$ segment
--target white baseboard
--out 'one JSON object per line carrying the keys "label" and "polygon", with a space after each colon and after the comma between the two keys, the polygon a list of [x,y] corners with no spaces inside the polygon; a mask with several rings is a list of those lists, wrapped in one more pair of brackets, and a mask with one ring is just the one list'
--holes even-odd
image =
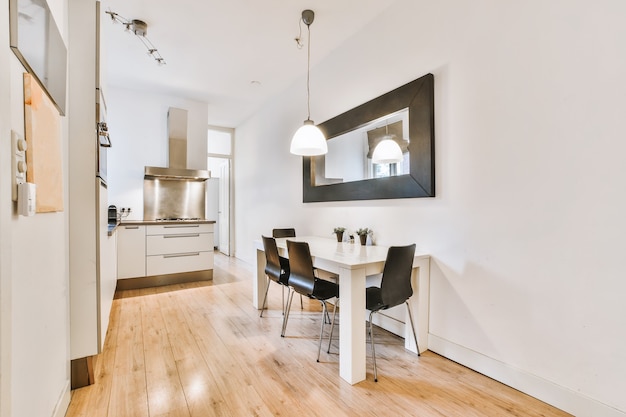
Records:
{"label": "white baseboard", "polygon": [[52,417],[64,417],[68,409],[71,398],[70,380],[67,380],[64,388],[61,393],[58,401],[53,412]]}
{"label": "white baseboard", "polygon": [[436,353],[516,389],[562,410],[579,417],[626,417],[626,411],[620,410],[614,408],[547,380],[481,354],[429,333],[428,338],[428,349]]}

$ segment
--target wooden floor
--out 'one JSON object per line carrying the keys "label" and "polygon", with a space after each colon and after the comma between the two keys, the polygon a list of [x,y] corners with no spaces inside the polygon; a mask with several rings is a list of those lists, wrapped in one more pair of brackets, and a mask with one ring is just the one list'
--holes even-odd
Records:
{"label": "wooden floor", "polygon": [[114,301],[104,351],[95,361],[96,384],[73,391],[67,417],[300,416],[568,416],[564,412],[428,351],[419,357],[403,349],[403,340],[380,329],[376,333],[379,383],[373,381],[371,355],[368,347],[368,379],[352,387],[338,376],[338,342],[334,340],[330,355],[323,351],[320,363],[315,362],[320,319],[319,303],[304,300],[304,309],[294,300],[286,337],[281,339],[280,287],[274,284],[270,287],[269,309],[261,319],[251,303],[252,266],[216,253],[214,280],[206,282],[118,292]]}

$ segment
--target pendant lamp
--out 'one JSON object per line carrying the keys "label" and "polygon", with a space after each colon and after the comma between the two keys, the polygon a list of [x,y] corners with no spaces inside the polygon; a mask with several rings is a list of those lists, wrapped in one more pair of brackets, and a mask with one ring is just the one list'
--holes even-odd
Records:
{"label": "pendant lamp", "polygon": [[372,162],[375,164],[382,164],[399,163],[403,158],[402,150],[397,142],[393,139],[396,135],[389,135],[388,130],[388,125],[385,125],[386,133],[385,135],[376,147],[372,155]]}
{"label": "pendant lamp", "polygon": [[290,152],[295,155],[308,156],[322,155],[327,153],[328,149],[326,139],[321,131],[310,118],[310,30],[310,26],[313,22],[314,18],[314,11],[306,9],[302,13],[302,21],[306,24],[308,31],[307,62],[307,119],[304,123],[295,133],[291,141]]}
{"label": "pendant lamp", "polygon": [[392,139],[384,139],[377,145],[372,155],[372,162],[376,164],[395,163],[402,161],[403,157],[401,149],[399,145]]}

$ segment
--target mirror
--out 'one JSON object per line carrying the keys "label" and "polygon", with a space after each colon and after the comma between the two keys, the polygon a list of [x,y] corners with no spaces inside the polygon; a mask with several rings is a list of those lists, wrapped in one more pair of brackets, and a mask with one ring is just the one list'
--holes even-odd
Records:
{"label": "mirror", "polygon": [[[329,153],[321,156],[303,158],[303,202],[310,202],[429,197],[435,196],[434,179],[434,78],[431,73],[422,77],[318,125],[328,140]],[[376,147],[382,140],[391,137],[399,146],[403,156],[397,162],[376,164],[372,160],[372,155]]]}
{"label": "mirror", "polygon": [[10,0],[9,6],[10,12],[10,47],[30,74],[34,76],[55,105],[61,115],[65,115],[66,97],[67,57],[67,49],[47,3],[45,0]]}

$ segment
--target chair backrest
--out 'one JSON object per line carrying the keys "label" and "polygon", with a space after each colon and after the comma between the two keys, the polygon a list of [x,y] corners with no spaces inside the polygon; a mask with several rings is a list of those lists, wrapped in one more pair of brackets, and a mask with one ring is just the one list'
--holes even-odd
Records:
{"label": "chair backrest", "polygon": [[276,238],[295,237],[296,233],[294,228],[286,228],[282,229],[273,229],[272,234],[273,237]]}
{"label": "chair backrest", "polygon": [[281,265],[278,250],[275,239],[271,237],[262,236],[265,255],[266,257],[266,262],[265,273],[271,278],[275,280],[279,280],[281,273],[282,268]]}
{"label": "chair backrest", "polygon": [[308,243],[304,242],[296,242],[287,240],[287,245],[290,267],[289,285],[295,289],[298,293],[308,295],[313,293],[315,285],[315,278],[312,260]]}
{"label": "chair backrest", "polygon": [[389,248],[384,267],[381,284],[381,295],[383,303],[389,308],[402,304],[413,294],[411,283],[412,266],[416,247],[416,244],[405,246],[393,246]]}

